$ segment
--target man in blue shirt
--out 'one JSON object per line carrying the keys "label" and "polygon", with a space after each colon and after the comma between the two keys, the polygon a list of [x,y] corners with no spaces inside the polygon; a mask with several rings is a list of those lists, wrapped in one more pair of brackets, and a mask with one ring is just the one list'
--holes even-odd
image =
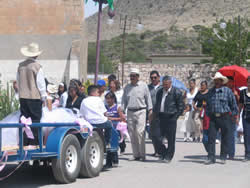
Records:
{"label": "man in blue shirt", "polygon": [[229,146],[229,138],[228,138],[230,134],[233,130],[233,126],[238,114],[238,109],[236,101],[233,93],[229,88],[224,86],[228,81],[228,79],[220,73],[218,71],[213,79],[215,87],[210,90],[210,92],[207,103],[207,110],[206,112],[210,119],[208,142],[208,160],[204,163],[208,165],[215,163],[215,146],[216,134],[219,129],[221,130],[221,151],[220,155],[222,164],[226,164],[226,157],[228,152]]}

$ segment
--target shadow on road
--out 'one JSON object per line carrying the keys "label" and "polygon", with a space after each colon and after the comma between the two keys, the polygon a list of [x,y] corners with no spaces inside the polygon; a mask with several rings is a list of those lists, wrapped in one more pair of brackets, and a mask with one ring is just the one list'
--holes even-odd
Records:
{"label": "shadow on road", "polygon": [[204,164],[204,162],[207,158],[207,156],[205,155],[193,155],[189,156],[184,156],[184,159],[188,159],[186,160],[179,160],[179,162],[186,162],[189,163],[187,162],[193,163]]}
{"label": "shadow on road", "polygon": [[179,162],[193,163],[204,164],[204,161],[196,160],[179,160]]}
{"label": "shadow on road", "polygon": [[[3,188],[39,188],[48,185],[54,185],[58,184],[55,180],[52,171],[51,167],[34,167],[26,165],[24,165],[8,178],[2,181],[0,181],[0,187]],[[5,177],[7,175],[15,169],[17,165],[13,164],[8,164],[1,174],[1,177]]]}

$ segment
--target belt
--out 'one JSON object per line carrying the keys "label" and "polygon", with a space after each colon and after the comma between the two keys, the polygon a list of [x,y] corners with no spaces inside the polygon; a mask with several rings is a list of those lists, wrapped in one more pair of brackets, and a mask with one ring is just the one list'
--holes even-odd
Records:
{"label": "belt", "polygon": [[136,112],[141,110],[145,110],[146,108],[147,107],[143,108],[133,109],[128,109],[128,111]]}
{"label": "belt", "polygon": [[212,116],[216,117],[216,118],[225,116],[229,114],[228,112],[224,113],[212,113]]}

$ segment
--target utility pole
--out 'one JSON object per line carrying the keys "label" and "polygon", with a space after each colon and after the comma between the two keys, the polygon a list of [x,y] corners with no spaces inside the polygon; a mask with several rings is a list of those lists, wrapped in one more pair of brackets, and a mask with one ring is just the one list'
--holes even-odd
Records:
{"label": "utility pole", "polygon": [[[124,86],[124,72],[125,56],[125,47],[126,35],[126,31],[130,30],[132,26],[133,19],[136,19],[131,16],[127,15],[124,16],[124,19],[121,14],[120,19],[120,28],[123,32],[122,39],[122,54],[121,58],[122,68],[122,86]],[[137,30],[142,30],[143,28],[143,26],[141,22],[141,17],[137,16],[136,20],[137,19],[138,19]]]}
{"label": "utility pole", "polygon": [[94,83],[97,84],[98,78],[99,69],[100,53],[100,38],[101,28],[101,24],[102,8],[103,0],[99,0],[99,5],[98,18],[97,33],[96,51],[96,65],[95,78]]}
{"label": "utility pole", "polygon": [[124,70],[125,56],[125,44],[126,34],[127,20],[127,16],[128,18],[127,14],[125,17],[123,29],[123,34],[122,49],[122,86],[124,86]]}
{"label": "utility pole", "polygon": [[239,59],[240,63],[239,61],[241,67],[242,63],[242,59],[241,46],[241,19],[239,14],[238,18],[238,22],[239,32]]}

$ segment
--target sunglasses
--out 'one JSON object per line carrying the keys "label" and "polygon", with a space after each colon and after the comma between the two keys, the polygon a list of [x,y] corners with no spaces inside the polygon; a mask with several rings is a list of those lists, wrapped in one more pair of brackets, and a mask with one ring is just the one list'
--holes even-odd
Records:
{"label": "sunglasses", "polygon": [[157,79],[157,76],[153,77],[149,77],[151,78],[151,80]]}

